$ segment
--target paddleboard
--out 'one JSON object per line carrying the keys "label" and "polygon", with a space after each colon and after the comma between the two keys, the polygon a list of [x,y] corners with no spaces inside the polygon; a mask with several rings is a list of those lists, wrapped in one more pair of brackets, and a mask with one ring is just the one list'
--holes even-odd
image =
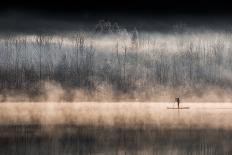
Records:
{"label": "paddleboard", "polygon": [[167,109],[190,109],[190,107],[182,107],[176,108],[178,107],[174,108],[176,107],[167,107]]}

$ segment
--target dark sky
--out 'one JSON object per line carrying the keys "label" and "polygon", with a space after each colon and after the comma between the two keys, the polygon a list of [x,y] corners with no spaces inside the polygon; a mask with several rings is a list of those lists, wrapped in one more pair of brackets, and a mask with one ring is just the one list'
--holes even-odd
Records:
{"label": "dark sky", "polygon": [[4,2],[1,2],[0,9],[0,32],[17,31],[35,31],[39,29],[57,30],[68,29],[77,29],[81,27],[94,26],[101,18],[113,22],[117,22],[121,25],[127,27],[134,28],[135,26],[140,29],[145,29],[149,30],[151,29],[164,30],[172,28],[172,25],[182,21],[191,27],[202,27],[206,26],[211,28],[228,29],[232,26],[232,10],[228,1],[222,0],[218,1],[208,0],[133,0],[29,0],[8,0]]}
{"label": "dark sky", "polygon": [[232,10],[228,1],[222,0],[212,1],[214,0],[9,0],[2,3],[2,1],[0,7],[1,11],[10,10],[33,11],[42,14],[42,13],[47,14],[54,14],[58,13],[62,14],[71,13],[71,14],[87,12],[96,13],[117,13],[138,14],[150,14],[154,15],[161,14],[196,14],[194,15],[203,14],[231,14]]}

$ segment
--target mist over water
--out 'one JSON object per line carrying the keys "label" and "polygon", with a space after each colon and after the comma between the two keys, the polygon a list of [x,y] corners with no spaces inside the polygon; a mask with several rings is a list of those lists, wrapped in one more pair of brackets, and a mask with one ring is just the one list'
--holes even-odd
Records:
{"label": "mist over water", "polygon": [[171,103],[125,102],[93,102],[65,103],[49,102],[38,103],[29,102],[15,103],[10,102],[0,104],[1,113],[0,118],[0,143],[3,149],[0,149],[1,154],[46,154],[46,155],[53,154],[122,154],[159,154],[163,155],[170,154],[204,154],[209,155],[226,154],[230,154],[232,150],[230,146],[231,142],[231,103],[182,103],[181,107],[190,107],[190,109],[167,109],[167,107],[176,107]]}
{"label": "mist over water", "polygon": [[180,107],[188,107],[191,109],[166,109],[176,107],[175,103],[163,103],[141,102],[83,102],[73,103],[41,102],[34,103],[24,102],[13,103],[10,102],[6,103],[2,103],[0,106],[1,113],[0,118],[0,125],[18,125],[22,124],[27,125],[42,125],[46,130],[46,127],[61,125],[63,126],[68,125],[101,127],[122,128],[130,128],[137,129],[141,128],[146,129],[204,129],[204,128],[211,129],[225,129],[230,130],[232,126],[230,122],[232,116],[230,116],[232,109],[231,103],[182,103]]}

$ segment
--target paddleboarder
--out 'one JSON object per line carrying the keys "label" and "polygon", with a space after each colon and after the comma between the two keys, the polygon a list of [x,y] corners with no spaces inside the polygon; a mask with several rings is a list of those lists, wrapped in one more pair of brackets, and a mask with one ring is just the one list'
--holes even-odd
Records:
{"label": "paddleboarder", "polygon": [[[175,102],[173,103],[173,107],[169,107],[166,108],[169,109],[179,109],[177,110],[182,109],[190,109],[190,107],[182,107],[184,106],[180,107],[180,99],[178,96],[176,99],[175,97]],[[175,103],[177,103],[177,107],[174,107],[175,105]]]}
{"label": "paddleboarder", "polygon": [[179,110],[179,107],[180,101],[179,97],[175,99],[177,103],[178,107]]}

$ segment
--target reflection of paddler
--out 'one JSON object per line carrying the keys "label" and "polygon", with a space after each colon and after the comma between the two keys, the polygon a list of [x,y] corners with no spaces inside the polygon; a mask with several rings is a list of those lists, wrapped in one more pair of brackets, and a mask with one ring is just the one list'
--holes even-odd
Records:
{"label": "reflection of paddler", "polygon": [[177,101],[178,108],[179,110],[180,99],[179,98],[175,98],[176,103]]}

